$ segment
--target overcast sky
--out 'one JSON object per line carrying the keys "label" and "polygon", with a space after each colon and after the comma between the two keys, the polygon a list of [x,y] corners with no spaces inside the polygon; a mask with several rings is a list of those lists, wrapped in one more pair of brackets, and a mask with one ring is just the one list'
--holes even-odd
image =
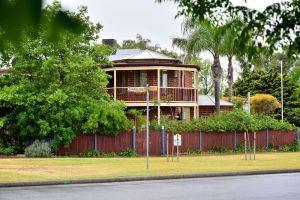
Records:
{"label": "overcast sky", "polygon": [[[88,7],[88,14],[93,22],[97,22],[104,26],[100,34],[101,39],[106,39],[111,38],[116,39],[119,44],[121,44],[123,40],[130,39],[135,39],[137,33],[141,34],[143,37],[151,40],[153,44],[159,44],[161,48],[166,48],[173,51],[171,41],[172,37],[181,37],[182,35],[181,28],[182,18],[174,19],[177,12],[177,8],[173,2],[155,3],[155,0],[61,0],[63,8],[68,10],[75,11],[80,5],[84,5]],[[280,0],[247,0],[246,4],[244,0],[231,0],[236,5],[245,5],[251,8],[262,10],[269,5],[276,2],[280,2]],[[234,62],[235,76],[235,80],[238,75],[240,70],[237,62]],[[227,58],[221,58],[221,65],[225,70],[227,67]],[[212,60],[212,56],[207,53],[202,53],[201,58]],[[45,0],[46,4],[50,3],[54,0]]]}
{"label": "overcast sky", "polygon": [[[98,22],[104,26],[100,34],[101,38],[113,38],[117,40],[119,44],[126,39],[134,39],[137,33],[141,34],[145,38],[151,39],[153,44],[160,44],[161,47],[171,49],[171,38],[177,36],[181,36],[181,26],[182,18],[174,19],[177,12],[177,6],[172,2],[167,2],[160,4],[155,2],[155,0],[61,0],[63,7],[69,10],[76,10],[80,5],[84,5],[88,7],[88,14],[93,22]],[[274,2],[278,2],[278,0],[247,0],[247,4],[243,3],[245,0],[232,0],[236,4],[244,5],[261,10],[267,6]],[[46,0],[47,4],[53,0]]]}

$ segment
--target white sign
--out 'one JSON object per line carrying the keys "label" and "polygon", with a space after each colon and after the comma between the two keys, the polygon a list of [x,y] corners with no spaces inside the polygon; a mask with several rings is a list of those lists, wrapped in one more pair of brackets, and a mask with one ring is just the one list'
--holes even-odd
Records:
{"label": "white sign", "polygon": [[243,108],[244,111],[248,113],[250,113],[250,110],[248,105],[244,105]]}
{"label": "white sign", "polygon": [[130,92],[138,93],[142,93],[146,92],[146,88],[144,87],[129,87],[128,90]]}
{"label": "white sign", "polygon": [[181,146],[181,135],[180,134],[176,134],[175,136],[174,134],[174,146]]}

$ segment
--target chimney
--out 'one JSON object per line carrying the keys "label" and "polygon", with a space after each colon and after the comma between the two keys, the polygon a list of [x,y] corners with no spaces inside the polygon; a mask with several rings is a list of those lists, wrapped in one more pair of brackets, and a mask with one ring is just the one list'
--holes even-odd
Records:
{"label": "chimney", "polygon": [[118,46],[117,41],[114,39],[102,39],[102,43],[106,45],[110,46],[114,48],[117,48]]}

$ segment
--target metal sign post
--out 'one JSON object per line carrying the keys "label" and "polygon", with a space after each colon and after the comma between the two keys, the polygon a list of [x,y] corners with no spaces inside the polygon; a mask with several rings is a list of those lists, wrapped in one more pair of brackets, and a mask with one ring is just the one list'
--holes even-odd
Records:
{"label": "metal sign post", "polygon": [[254,136],[253,147],[254,161],[256,158],[256,132],[254,132]]}
{"label": "metal sign post", "polygon": [[180,134],[176,134],[176,136],[175,134],[173,138],[174,140],[174,144],[173,142],[174,146],[176,146],[177,156],[177,161],[179,161],[179,148],[181,145],[181,135]]}
{"label": "metal sign post", "polygon": [[147,83],[146,88],[146,100],[147,104],[146,111],[146,168],[148,171],[149,167],[149,86]]}
{"label": "metal sign post", "polygon": [[281,60],[281,120],[283,123],[283,60]]}
{"label": "metal sign post", "polygon": [[244,148],[245,160],[247,160],[247,139],[246,132],[244,132]]}
{"label": "metal sign post", "polygon": [[167,145],[166,143],[167,148],[166,146],[167,150],[166,149],[167,152],[167,162],[169,162],[169,135],[167,132]]}

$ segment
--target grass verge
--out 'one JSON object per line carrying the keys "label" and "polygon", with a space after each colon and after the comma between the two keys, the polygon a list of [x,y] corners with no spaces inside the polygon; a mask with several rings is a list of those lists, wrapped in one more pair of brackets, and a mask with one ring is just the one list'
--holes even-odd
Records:
{"label": "grass verge", "polygon": [[152,176],[164,175],[183,174],[226,172],[237,172],[253,170],[262,170],[285,169],[300,168],[300,152],[294,153],[261,153],[256,155],[256,160],[244,160],[243,154],[233,155],[212,155],[189,157],[185,156],[180,158],[179,163],[174,158],[174,162],[166,162],[166,158],[160,157],[150,157],[150,170],[145,170],[145,157],[129,158],[71,158],[67,157],[55,158],[4,158],[0,159],[0,182],[19,182],[38,181],[61,180],[89,179],[119,177]]}

